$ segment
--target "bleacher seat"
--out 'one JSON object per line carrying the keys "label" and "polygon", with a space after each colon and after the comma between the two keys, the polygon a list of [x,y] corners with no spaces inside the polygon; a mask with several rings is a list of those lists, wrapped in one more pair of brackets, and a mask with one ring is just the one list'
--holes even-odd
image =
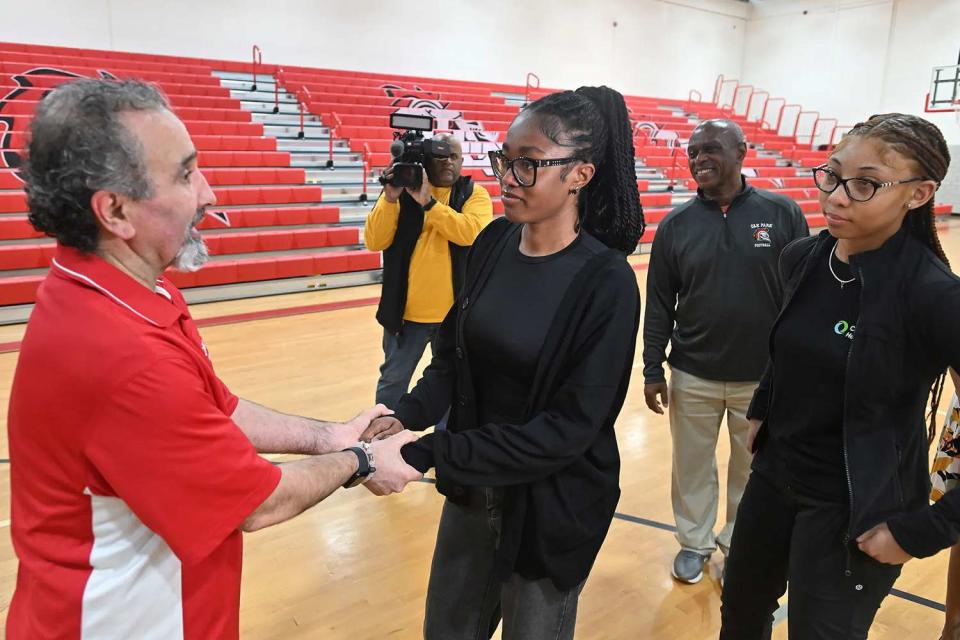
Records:
{"label": "bleacher seat", "polygon": [[[310,169],[292,165],[300,148],[289,143],[280,148],[269,118],[256,117],[213,71],[249,72],[249,62],[228,61],[0,42],[0,95],[19,94],[17,99],[0,103],[0,135],[5,135],[6,149],[20,150],[25,142],[30,120],[43,91],[70,79],[62,76],[30,74],[30,90],[22,93],[16,76],[41,65],[92,78],[104,70],[119,78],[136,77],[156,83],[165,91],[175,112],[184,122],[198,151],[198,162],[218,199],[217,209],[228,214],[230,229],[210,216],[199,223],[214,260],[195,274],[171,273],[167,275],[182,288],[199,287],[380,269],[380,254],[360,250],[360,231],[356,222],[344,224],[340,207],[324,202],[324,188],[311,183]],[[465,144],[465,153],[482,162],[490,141],[501,140],[520,107],[503,96],[525,94],[524,86],[290,66],[284,68],[285,91],[292,94],[301,86],[309,91],[306,107],[310,116],[322,118],[324,129],[311,129],[313,138],[304,141],[304,154],[322,157],[316,148],[326,145],[326,128],[332,128],[338,140],[337,154],[363,154],[369,169],[384,167],[390,160],[389,147],[394,135],[387,118],[407,99],[438,102],[482,131],[481,141]],[[670,145],[684,142],[699,120],[729,115],[712,103],[644,96],[626,96],[627,107],[635,124],[635,153],[644,172],[637,184],[649,227],[640,242],[650,243],[662,218],[695,189],[683,148]],[[0,166],[0,305],[31,303],[54,250],[54,242],[34,230],[27,221],[25,193],[13,166]],[[805,213],[812,228],[824,225],[809,168],[824,161],[827,153],[737,116],[750,144],[743,167],[752,184],[793,198]],[[463,170],[490,191],[496,216],[503,213],[499,184],[486,165]],[[295,119],[286,108],[282,127],[290,128]],[[546,88],[531,91],[531,99],[554,91]],[[277,73],[277,65],[263,65],[261,73]],[[937,214],[949,213],[949,206],[939,205]]]}

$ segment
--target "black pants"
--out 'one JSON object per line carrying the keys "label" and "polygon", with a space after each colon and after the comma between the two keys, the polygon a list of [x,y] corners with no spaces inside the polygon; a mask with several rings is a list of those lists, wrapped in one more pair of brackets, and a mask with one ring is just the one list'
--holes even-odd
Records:
{"label": "black pants", "polygon": [[770,638],[774,611],[789,582],[788,621],[790,640],[846,640],[865,639],[881,602],[889,592],[900,573],[902,566],[881,564],[859,551],[854,540],[848,546],[842,543],[850,512],[847,505],[806,499],[755,471],[751,476],[740,504],[728,559],[722,601],[722,619],[721,640],[758,640]]}

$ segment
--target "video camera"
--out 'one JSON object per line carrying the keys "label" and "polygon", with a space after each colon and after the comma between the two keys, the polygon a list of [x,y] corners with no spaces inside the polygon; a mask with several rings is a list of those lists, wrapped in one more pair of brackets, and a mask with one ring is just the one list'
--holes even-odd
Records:
{"label": "video camera", "polygon": [[[434,121],[431,116],[400,113],[395,113],[390,116],[390,128],[405,130],[394,134],[395,139],[390,148],[390,152],[395,160],[392,177],[389,181],[390,185],[396,187],[408,187],[415,190],[422,186],[423,176],[423,168],[433,157],[446,157],[450,155],[450,147],[448,143],[432,139],[424,139],[423,131],[433,131]],[[385,186],[388,182],[382,175],[379,181]]]}

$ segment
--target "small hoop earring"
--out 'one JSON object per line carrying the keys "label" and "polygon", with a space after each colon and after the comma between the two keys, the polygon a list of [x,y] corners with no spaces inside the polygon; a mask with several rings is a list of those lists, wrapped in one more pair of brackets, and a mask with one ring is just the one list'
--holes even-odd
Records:
{"label": "small hoop earring", "polygon": [[579,192],[579,188],[570,188],[569,191],[569,193],[573,195],[577,195]]}

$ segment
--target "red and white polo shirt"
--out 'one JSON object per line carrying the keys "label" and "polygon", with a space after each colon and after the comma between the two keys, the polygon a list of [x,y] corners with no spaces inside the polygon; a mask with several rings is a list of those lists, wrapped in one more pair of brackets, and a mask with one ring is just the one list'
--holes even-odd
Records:
{"label": "red and white polo shirt", "polygon": [[7,623],[7,636],[10,640],[59,638],[196,639],[237,638],[242,550],[240,523],[274,491],[281,471],[260,457],[230,417],[239,401],[217,377],[180,291],[161,279],[153,292],[100,258],[61,246],[42,286],[24,338],[12,390],[8,424],[11,463],[12,539],[21,565]]}

